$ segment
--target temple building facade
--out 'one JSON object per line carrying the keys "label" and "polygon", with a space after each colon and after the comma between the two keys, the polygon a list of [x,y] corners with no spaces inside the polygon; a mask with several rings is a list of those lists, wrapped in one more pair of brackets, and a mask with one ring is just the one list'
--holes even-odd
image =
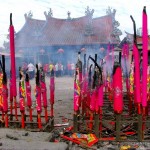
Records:
{"label": "temple building facade", "polygon": [[120,42],[120,37],[122,33],[118,28],[120,24],[115,19],[116,10],[108,8],[105,16],[94,18],[93,17],[94,10],[87,7],[85,11],[85,15],[81,17],[77,18],[71,18],[71,14],[69,11],[67,14],[67,18],[65,19],[54,18],[51,8],[48,12],[44,12],[45,20],[34,19],[32,13],[25,14],[25,23],[19,32],[15,33],[15,46],[16,52],[22,55],[24,60],[28,63],[31,62],[35,64],[39,62],[43,64],[53,62],[60,61],[66,63],[69,61],[76,61],[77,52],[81,51],[91,55],[96,53],[101,56],[105,55],[106,50],[109,43],[116,45]]}

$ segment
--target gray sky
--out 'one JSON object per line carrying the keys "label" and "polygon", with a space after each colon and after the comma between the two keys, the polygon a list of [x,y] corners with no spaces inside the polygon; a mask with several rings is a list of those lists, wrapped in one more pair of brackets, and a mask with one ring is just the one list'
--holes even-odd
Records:
{"label": "gray sky", "polygon": [[18,32],[23,26],[25,22],[24,14],[30,11],[33,13],[33,18],[38,19],[45,20],[44,11],[48,12],[50,8],[52,9],[53,13],[53,17],[58,18],[67,18],[67,12],[70,11],[71,13],[71,18],[75,18],[83,16],[85,13],[85,9],[88,5],[91,9],[95,9],[93,18],[102,16],[106,14],[106,10],[109,6],[112,8],[117,10],[116,15],[116,20],[120,22],[120,27],[118,28],[122,31],[123,35],[121,36],[121,40],[125,35],[124,31],[126,31],[130,33],[133,33],[133,26],[130,17],[131,14],[134,18],[136,23],[137,28],[141,27],[142,25],[142,14],[143,6],[146,6],[147,9],[148,21],[149,22],[148,27],[150,26],[150,18],[149,20],[150,12],[150,0],[0,0],[0,48],[2,45],[4,40],[7,40],[6,35],[8,34],[9,24],[9,17],[11,12],[13,15],[13,24],[16,32]]}

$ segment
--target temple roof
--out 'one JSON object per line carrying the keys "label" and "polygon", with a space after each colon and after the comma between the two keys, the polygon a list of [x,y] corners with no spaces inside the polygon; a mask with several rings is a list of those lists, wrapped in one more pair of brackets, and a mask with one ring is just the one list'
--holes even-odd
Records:
{"label": "temple roof", "polygon": [[107,15],[101,17],[95,18],[91,18],[88,16],[84,16],[79,18],[71,19],[60,19],[51,17],[47,17],[46,20],[39,20],[31,18],[26,18],[26,21],[24,25],[21,30],[17,33],[15,37],[16,47],[30,47],[45,46],[66,45],[74,45],[95,44],[102,44],[102,43],[106,44],[110,41],[115,44],[116,40],[111,34],[113,31],[113,20],[112,15]]}
{"label": "temple roof", "polygon": [[[142,36],[141,35],[137,35],[136,38],[137,43],[139,51],[140,50],[142,50]],[[133,41],[133,34],[126,32],[125,31],[126,35],[126,38],[132,45]],[[148,49],[150,52],[150,35],[148,35]]]}
{"label": "temple roof", "polygon": [[[143,47],[141,46],[143,45],[142,42],[142,37],[141,36],[137,36],[137,42],[139,51],[140,49],[141,51]],[[148,49],[150,52],[150,36],[148,36]]]}

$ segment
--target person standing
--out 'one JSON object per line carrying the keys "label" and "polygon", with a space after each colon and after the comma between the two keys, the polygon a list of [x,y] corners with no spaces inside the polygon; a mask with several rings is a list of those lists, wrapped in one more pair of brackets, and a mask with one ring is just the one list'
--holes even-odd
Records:
{"label": "person standing", "polygon": [[71,63],[71,76],[74,76],[75,68],[75,64],[73,63]]}
{"label": "person standing", "polygon": [[31,63],[29,63],[28,66],[29,75],[30,79],[34,78],[35,66]]}
{"label": "person standing", "polygon": [[69,61],[67,65],[68,75],[71,76],[71,63]]}
{"label": "person standing", "polygon": [[58,63],[56,63],[55,66],[56,77],[58,77]]}

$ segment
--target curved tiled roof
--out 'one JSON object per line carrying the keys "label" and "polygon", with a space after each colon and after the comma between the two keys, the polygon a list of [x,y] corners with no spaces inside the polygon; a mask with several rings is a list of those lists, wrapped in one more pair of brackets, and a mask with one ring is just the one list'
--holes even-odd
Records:
{"label": "curved tiled roof", "polygon": [[17,33],[16,32],[15,38],[16,46],[19,47],[24,47],[24,46],[29,44],[31,45],[35,43],[36,38],[33,38],[38,36],[36,35],[40,36],[42,29],[43,28],[45,23],[47,22],[43,20],[39,20],[28,18],[25,23],[21,30]]}
{"label": "curved tiled roof", "polygon": [[[112,17],[111,15],[102,16],[102,17],[91,19],[91,21],[89,16],[84,16],[79,18],[71,19],[59,19],[51,17],[50,17],[45,20],[38,20],[30,18],[27,18],[25,23],[21,30],[16,34],[15,43],[16,41],[16,47],[29,47],[43,46],[64,45],[73,45],[94,44],[105,43],[107,44],[110,39],[113,43],[113,37],[112,39],[111,34],[113,30],[113,22]],[[90,32],[90,34],[87,33]]]}

